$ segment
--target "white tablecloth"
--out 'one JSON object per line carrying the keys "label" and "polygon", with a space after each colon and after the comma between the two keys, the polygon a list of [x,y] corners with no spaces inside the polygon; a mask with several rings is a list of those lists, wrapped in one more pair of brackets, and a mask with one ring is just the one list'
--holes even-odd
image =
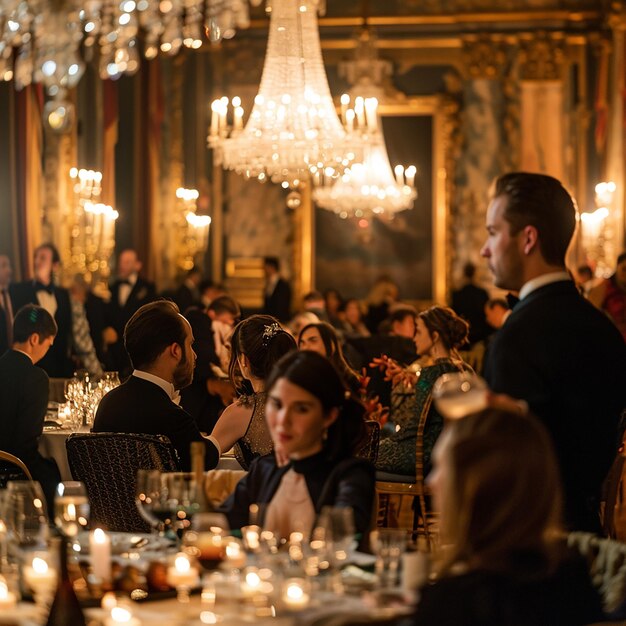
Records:
{"label": "white tablecloth", "polygon": [[[56,462],[59,468],[62,480],[67,481],[72,480],[72,476],[69,467],[65,444],[67,437],[75,431],[67,430],[44,430],[39,442],[39,450],[44,457],[53,458]],[[240,465],[234,457],[227,455],[223,455],[220,459],[217,469],[240,470],[242,469]],[[89,427],[83,427],[77,432],[89,432]]]}

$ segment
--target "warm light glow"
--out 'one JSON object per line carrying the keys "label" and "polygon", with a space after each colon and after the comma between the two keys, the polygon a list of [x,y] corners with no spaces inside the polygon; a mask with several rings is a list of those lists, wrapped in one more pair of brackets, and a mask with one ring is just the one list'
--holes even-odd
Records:
{"label": "warm light glow", "polygon": [[181,553],[175,558],[175,568],[177,572],[181,573],[185,573],[189,572],[191,568],[191,564],[187,556]]}
{"label": "warm light glow", "polygon": [[205,228],[211,225],[211,217],[206,215],[198,215],[194,213],[190,212],[186,215],[187,222],[194,228]]}
{"label": "warm light glow", "polygon": [[94,540],[95,543],[102,544],[106,542],[106,535],[104,531],[100,528],[96,528],[93,532],[93,536]]}
{"label": "warm light glow", "polygon": [[43,574],[47,573],[49,568],[48,563],[44,559],[39,557],[35,557],[32,561],[32,568],[35,573],[39,574]]}
{"label": "warm light glow", "polygon": [[585,212],[580,215],[581,219],[584,224],[592,225],[599,224],[609,216],[609,210],[605,207],[601,207],[596,210],[592,212]]}
{"label": "warm light glow", "polygon": [[126,607],[116,606],[111,609],[111,617],[114,622],[119,623],[126,623],[130,622],[132,618],[132,614]]}

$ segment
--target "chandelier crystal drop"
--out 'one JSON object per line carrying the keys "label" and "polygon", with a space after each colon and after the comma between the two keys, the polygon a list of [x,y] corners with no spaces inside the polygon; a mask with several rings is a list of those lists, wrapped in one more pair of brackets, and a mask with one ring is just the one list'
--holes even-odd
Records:
{"label": "chandelier crystal drop", "polygon": [[[117,78],[123,74],[133,74],[138,70],[140,57],[138,34],[143,30],[144,56],[151,60],[160,52],[174,55],[183,47],[195,49],[201,46],[206,36],[211,42],[234,36],[237,28],[246,28],[249,24],[249,0],[0,0],[0,80],[15,80],[17,90],[35,82],[44,84],[50,96],[56,97],[62,90],[74,87],[84,73],[85,61],[90,59],[95,49],[99,49],[99,72],[102,79]],[[251,0],[251,4],[258,5],[262,0]]]}
{"label": "chandelier crystal drop", "polygon": [[[215,149],[218,160],[225,167],[250,178],[281,183],[284,188],[296,188],[300,182],[311,177],[318,183],[337,177],[354,161],[362,158],[363,147],[367,141],[367,128],[347,130],[337,116],[329,88],[322,58],[316,13],[319,6],[317,0],[273,0],[271,4],[269,38],[260,87],[247,123],[243,125],[244,112],[239,98],[232,98],[232,117],[229,112],[229,99],[223,98],[213,102],[209,146]],[[231,116],[232,127],[227,124]]]}
{"label": "chandelier crystal drop", "polygon": [[397,213],[411,208],[417,195],[414,185],[416,172],[416,167],[412,165],[406,168],[399,164],[392,171],[388,156],[382,129],[377,120],[377,102],[375,98],[369,98],[364,101],[360,98],[356,98],[354,110],[347,108],[350,99],[345,93],[341,100],[344,114],[348,120],[362,118],[365,110],[369,122],[370,134],[369,141],[364,150],[363,162],[353,164],[336,182],[315,188],[312,196],[318,206],[333,212],[345,219],[350,217],[365,218],[380,216],[392,217]]}

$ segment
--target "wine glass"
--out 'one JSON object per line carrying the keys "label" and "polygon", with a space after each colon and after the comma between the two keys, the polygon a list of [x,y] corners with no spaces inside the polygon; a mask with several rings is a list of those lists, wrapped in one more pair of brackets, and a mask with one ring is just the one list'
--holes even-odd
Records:
{"label": "wine glass", "polygon": [[228,523],[224,515],[217,513],[197,513],[193,518],[190,530],[185,533],[183,540],[184,551],[195,558],[205,573],[217,569],[224,558],[227,538],[229,528]]}
{"label": "wine glass", "polygon": [[75,538],[81,530],[86,528],[88,524],[90,515],[90,506],[85,486],[82,482],[76,481],[66,481],[58,484],[54,504],[54,520],[57,527],[64,536],[69,539]]}
{"label": "wine glass", "polygon": [[340,572],[341,567],[346,564],[353,547],[355,532],[353,509],[346,507],[338,507],[324,506],[313,534],[314,540],[321,545],[317,551],[325,554],[325,558],[320,553],[320,571],[324,564],[330,571],[330,581],[332,592],[343,593],[343,585]]}
{"label": "wine glass", "polygon": [[[158,532],[160,536],[164,536],[165,532],[165,522],[157,513],[161,499],[161,474],[159,470],[149,470],[139,469],[137,473],[136,481],[135,502],[140,515],[146,522]],[[170,517],[169,510],[166,518]]]}
{"label": "wine glass", "polygon": [[382,528],[374,531],[370,534],[370,540],[372,549],[377,558],[376,563],[376,571],[382,588],[392,588],[397,586],[399,582],[398,577],[401,558],[406,549],[408,537],[407,531],[400,529],[386,529]]}
{"label": "wine glass", "polygon": [[39,483],[35,481],[12,481],[8,483],[1,514],[6,526],[7,537],[11,546],[19,555],[23,555],[26,550],[45,549],[48,536],[48,520],[43,492]]}
{"label": "wine glass", "polygon": [[191,522],[195,514],[200,513],[200,505],[198,495],[198,489],[202,487],[197,484],[196,475],[191,472],[168,472],[161,475],[163,488],[161,501],[164,508],[172,513],[173,520],[171,524],[179,533],[180,537],[191,526]]}
{"label": "wine glass", "polygon": [[432,393],[436,408],[443,417],[450,419],[459,419],[468,415],[482,410],[487,407],[487,394],[488,388],[485,380],[472,372],[463,371],[443,374],[434,384]]}

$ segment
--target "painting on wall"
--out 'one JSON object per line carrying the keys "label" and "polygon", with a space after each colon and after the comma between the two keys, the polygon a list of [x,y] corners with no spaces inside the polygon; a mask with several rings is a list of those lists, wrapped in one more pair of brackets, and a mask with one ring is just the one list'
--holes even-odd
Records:
{"label": "painting on wall", "polygon": [[332,212],[315,207],[315,283],[318,290],[335,288],[345,297],[365,298],[377,278],[386,275],[397,283],[402,300],[421,301],[436,300],[438,290],[435,268],[436,247],[434,243],[436,229],[438,193],[436,153],[437,132],[436,111],[421,106],[416,112],[408,108],[401,113],[382,115],[382,126],[391,166],[415,164],[417,171],[415,181],[417,196],[413,208],[396,214],[391,220],[375,218],[369,221],[354,219],[342,219]]}

